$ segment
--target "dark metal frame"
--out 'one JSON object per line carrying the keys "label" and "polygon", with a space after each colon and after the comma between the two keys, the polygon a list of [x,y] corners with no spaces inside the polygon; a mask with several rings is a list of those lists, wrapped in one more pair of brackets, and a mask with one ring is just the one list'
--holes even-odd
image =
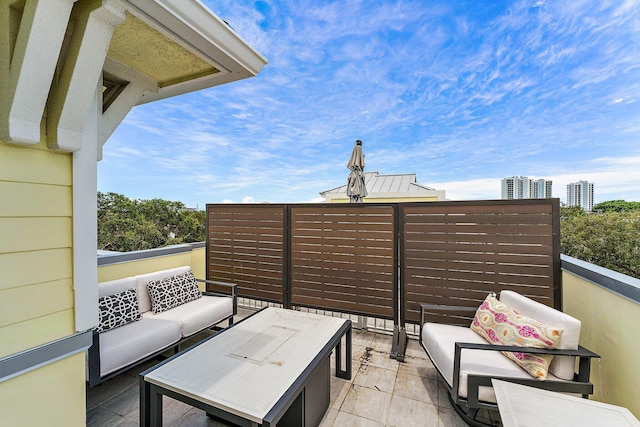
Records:
{"label": "dark metal frame", "polygon": [[[318,377],[328,365],[328,358],[335,347],[336,353],[336,360],[335,373],[336,377],[350,380],[352,376],[352,324],[349,319],[345,322],[304,370],[264,418],[262,426],[275,426],[287,414],[287,410],[305,397],[305,389],[310,386],[315,386],[314,393],[326,393],[330,392],[328,385],[316,384]],[[236,415],[226,412],[195,399],[180,394],[165,388],[145,381],[145,376],[166,363],[214,338],[267,308],[263,308],[238,322],[216,333],[143,372],[139,376],[140,388],[140,426],[162,425],[162,396],[166,395],[203,410],[215,418],[221,418],[241,426],[252,426],[256,424]],[[316,413],[325,412],[329,402],[328,394],[325,401],[317,402],[310,398],[308,402]],[[345,348],[345,368],[342,370],[342,354],[343,336]],[[303,401],[303,408],[308,405]],[[296,422],[299,426],[305,424]]]}
{"label": "dark metal frame", "polygon": [[[456,411],[469,426],[479,427],[488,425],[475,419],[479,409],[498,410],[497,404],[479,400],[479,388],[483,386],[492,387],[491,379],[495,378],[511,382],[556,392],[561,392],[581,394],[583,398],[587,398],[593,391],[593,385],[590,381],[590,375],[591,359],[601,356],[579,345],[577,350],[532,348],[524,347],[488,344],[456,342],[454,350],[453,385],[449,385],[444,374],[434,365],[444,384],[449,394],[449,400]],[[500,377],[472,374],[468,375],[467,386],[467,399],[460,397],[459,392],[459,382],[462,349],[475,350],[508,351],[532,354],[545,354],[550,355],[573,356],[578,358],[578,372],[574,374],[574,379],[570,381],[542,380],[507,377]],[[425,310],[445,310],[458,309],[460,307],[442,306],[423,304],[420,311],[421,317],[419,343],[433,363],[425,344],[422,339],[423,322]]]}
{"label": "dark metal frame", "polygon": [[110,373],[104,376],[100,376],[100,346],[99,333],[92,329],[92,344],[88,350],[88,375],[87,382],[89,387],[93,387],[149,360],[160,358],[163,353],[172,349],[174,354],[178,353],[180,345],[203,331],[209,329],[220,329],[216,325],[224,321],[228,321],[229,326],[233,325],[233,319],[237,312],[237,286],[234,284],[200,279],[196,279],[197,281],[230,288],[230,295],[216,292],[202,292],[206,296],[214,296],[231,297],[233,302],[233,307],[231,315],[221,319],[214,324],[206,327],[167,346],[124,367]]}

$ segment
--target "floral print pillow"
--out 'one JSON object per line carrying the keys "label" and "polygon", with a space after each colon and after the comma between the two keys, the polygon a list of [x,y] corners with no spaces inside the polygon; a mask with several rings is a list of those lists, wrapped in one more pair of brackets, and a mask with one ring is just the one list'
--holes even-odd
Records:
{"label": "floral print pillow", "polygon": [[[540,348],[557,348],[564,329],[548,326],[543,323],[519,314],[497,299],[494,293],[490,293],[477,310],[470,328],[492,344]],[[540,380],[546,380],[548,373],[548,368],[554,355],[543,355],[514,352],[503,352],[503,354],[519,365],[533,377]]]}

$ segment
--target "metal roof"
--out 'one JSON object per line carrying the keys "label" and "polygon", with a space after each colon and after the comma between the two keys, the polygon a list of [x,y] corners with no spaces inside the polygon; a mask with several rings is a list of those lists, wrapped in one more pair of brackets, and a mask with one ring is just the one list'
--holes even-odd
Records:
{"label": "metal roof", "polygon": [[[394,193],[417,192],[426,192],[434,191],[435,189],[416,183],[416,174],[379,175],[379,172],[365,172],[365,185],[369,193]],[[347,184],[343,185],[320,193],[322,195],[333,193],[345,193]]]}

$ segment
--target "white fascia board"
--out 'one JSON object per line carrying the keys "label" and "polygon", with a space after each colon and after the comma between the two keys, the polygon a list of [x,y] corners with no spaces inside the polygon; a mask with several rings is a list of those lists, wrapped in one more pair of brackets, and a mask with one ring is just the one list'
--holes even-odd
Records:
{"label": "white fascia board", "polygon": [[139,103],[144,103],[257,75],[268,60],[250,46],[232,29],[198,0],[123,0],[123,4],[127,10],[160,32],[219,69],[219,73],[168,87],[159,89],[157,93],[146,93]]}

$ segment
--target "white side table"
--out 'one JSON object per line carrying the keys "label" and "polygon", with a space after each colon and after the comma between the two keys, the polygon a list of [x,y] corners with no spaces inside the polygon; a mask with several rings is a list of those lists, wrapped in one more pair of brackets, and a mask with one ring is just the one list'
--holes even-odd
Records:
{"label": "white side table", "polygon": [[568,427],[572,426],[581,427],[640,427],[640,423],[630,411],[626,408],[564,394],[494,379],[492,381],[502,421],[504,427]]}

